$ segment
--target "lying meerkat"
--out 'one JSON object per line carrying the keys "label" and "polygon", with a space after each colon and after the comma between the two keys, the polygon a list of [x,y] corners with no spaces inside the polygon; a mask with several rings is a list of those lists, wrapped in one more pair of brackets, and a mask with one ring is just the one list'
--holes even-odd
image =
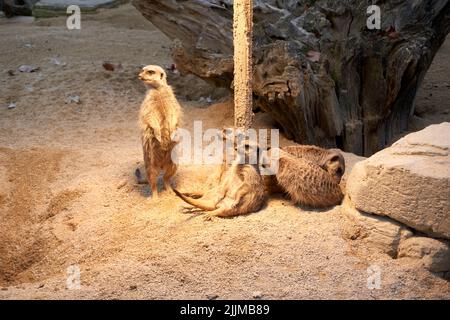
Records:
{"label": "lying meerkat", "polygon": [[314,148],[312,149],[306,146],[306,148],[290,149],[286,149],[294,153],[287,152],[285,148],[278,150],[278,170],[274,176],[268,176],[265,181],[267,189],[272,192],[280,190],[287,193],[290,198],[296,203],[313,207],[326,207],[336,205],[342,201],[343,195],[339,183],[343,173],[343,158],[336,156],[335,151],[326,152],[327,150],[320,151]]}
{"label": "lying meerkat", "polygon": [[302,158],[310,161],[317,164],[326,171],[339,183],[341,179],[345,172],[345,160],[340,150],[336,149],[326,149],[315,146],[309,145],[295,145],[291,146],[283,147],[281,149],[294,156],[298,158]]}
{"label": "lying meerkat", "polygon": [[[283,147],[280,149],[298,158],[304,159],[316,164],[324,170],[339,184],[343,175],[345,172],[345,160],[341,152],[337,149],[324,149],[316,146],[308,145],[295,145],[291,146]],[[279,185],[275,176],[276,175],[268,175],[264,177],[264,182],[268,193],[282,193],[285,191]]]}
{"label": "lying meerkat", "polygon": [[[207,212],[206,219],[210,219],[215,216],[222,217],[229,217],[246,214],[258,211],[263,206],[265,199],[265,193],[263,181],[259,171],[259,164],[246,164],[245,159],[251,146],[247,142],[243,145],[247,151],[243,154],[237,151],[237,155],[231,165],[224,163],[220,168],[218,183],[216,187],[203,194],[201,193],[182,193],[173,188],[176,195],[189,204]],[[256,152],[260,151],[256,148]]]}
{"label": "lying meerkat", "polygon": [[[181,115],[181,108],[171,88],[167,83],[167,77],[165,71],[159,66],[150,65],[143,68],[139,75],[139,79],[150,88],[149,89],[141,106],[139,114],[139,124],[141,131],[141,137],[143,149],[144,163],[147,179],[149,183],[154,197],[158,197],[157,180],[160,172],[164,171],[163,181],[165,189],[169,185],[171,177],[175,174],[177,167],[172,158],[172,150],[176,144],[172,139],[172,135],[178,127]],[[141,173],[137,169],[135,173],[137,175]]]}

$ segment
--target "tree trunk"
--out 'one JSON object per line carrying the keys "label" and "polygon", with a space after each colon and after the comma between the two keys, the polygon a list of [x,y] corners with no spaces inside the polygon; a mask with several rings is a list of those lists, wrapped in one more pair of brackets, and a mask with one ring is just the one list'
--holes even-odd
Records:
{"label": "tree trunk", "polygon": [[247,129],[251,127],[253,118],[252,101],[252,38],[253,16],[253,0],[234,0],[233,31],[234,57],[234,90],[235,128]]}
{"label": "tree trunk", "polygon": [[[384,147],[394,136],[407,128],[408,120],[413,111],[416,92],[438,49],[449,32],[450,22],[450,0],[415,0],[376,1],[356,0],[341,1],[323,0],[254,0],[253,57],[253,87],[254,107],[269,113],[289,137],[300,143],[340,148],[361,155],[369,155]],[[232,30],[233,8],[231,0],[133,0],[135,7],[158,28],[175,41],[173,56],[178,68],[183,72],[193,73],[220,86],[230,87],[233,79],[233,37]],[[369,30],[367,26],[367,7],[373,3],[381,7],[381,30]]]}

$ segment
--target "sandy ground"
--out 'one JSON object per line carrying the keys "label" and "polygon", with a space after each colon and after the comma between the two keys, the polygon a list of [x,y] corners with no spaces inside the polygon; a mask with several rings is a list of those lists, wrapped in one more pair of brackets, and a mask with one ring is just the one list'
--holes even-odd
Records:
{"label": "sandy ground", "polygon": [[[82,18],[82,31],[67,31],[63,17],[33,22],[28,19],[0,20],[0,299],[83,299],[88,298],[111,299],[117,298],[158,299],[194,298],[245,299],[357,299],[450,298],[450,283],[437,276],[402,261],[383,256],[364,256],[353,252],[352,245],[341,237],[343,220],[338,206],[328,210],[309,210],[295,206],[281,197],[271,199],[261,212],[232,219],[216,219],[208,223],[197,215],[183,214],[183,203],[170,192],[166,192],[158,202],[150,198],[148,187],[134,184],[133,171],[142,158],[137,124],[137,112],[145,91],[136,76],[141,64],[170,65],[169,41],[129,5]],[[449,65],[447,59],[450,47],[448,41],[435,60],[440,66],[432,68],[419,98],[417,112],[432,114],[438,122],[449,120],[447,101],[450,97],[448,86]],[[182,100],[185,127],[191,128],[193,120],[204,120],[204,127],[221,127],[232,122],[232,104],[223,100],[207,108],[202,103]],[[210,172],[206,167],[181,167],[176,178],[181,189],[201,189]],[[368,290],[367,285],[367,268],[373,264],[381,268],[382,284],[380,290]],[[81,272],[81,289],[69,290],[66,286],[69,266],[77,266]],[[181,89],[187,81],[172,77],[172,84],[187,96],[198,96],[195,84]],[[18,73],[17,68],[24,63],[39,66],[40,71],[32,73]],[[101,68],[104,61],[122,64],[122,69],[111,72]],[[258,115],[258,126],[273,126],[266,116]],[[82,103],[65,103],[70,95],[78,95]],[[359,159],[355,156],[346,155],[350,165]],[[16,108],[8,109],[10,102],[16,102]],[[446,103],[447,109],[434,108]]]}

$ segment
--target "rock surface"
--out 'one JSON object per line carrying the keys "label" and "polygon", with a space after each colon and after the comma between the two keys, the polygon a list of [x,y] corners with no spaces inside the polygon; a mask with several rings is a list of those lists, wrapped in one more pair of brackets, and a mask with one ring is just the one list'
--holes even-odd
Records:
{"label": "rock surface", "polygon": [[450,239],[450,158],[449,154],[450,142],[450,123],[444,123],[437,125],[432,125],[421,131],[406,136],[390,147],[355,165],[347,181],[347,193],[357,210],[381,216],[387,216],[417,230],[434,237]]}
{"label": "rock surface", "polygon": [[374,249],[378,252],[382,252],[394,258],[396,258],[398,254],[398,248],[401,242],[410,237],[414,234],[405,226],[387,217],[383,217],[362,212],[356,209],[347,196],[344,200],[342,207],[342,211],[344,215],[348,220],[343,231],[344,238],[351,240],[361,240],[370,252],[370,250]]}
{"label": "rock surface", "polygon": [[398,257],[401,258],[409,258],[419,260],[422,266],[433,272],[446,272],[450,270],[450,246],[449,242],[425,237],[412,237],[401,242],[399,246]]}

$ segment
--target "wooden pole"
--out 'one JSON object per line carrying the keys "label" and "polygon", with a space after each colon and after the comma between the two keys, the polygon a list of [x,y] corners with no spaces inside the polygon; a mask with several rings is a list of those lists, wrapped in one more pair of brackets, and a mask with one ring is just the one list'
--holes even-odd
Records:
{"label": "wooden pole", "polygon": [[253,17],[253,0],[234,0],[233,11],[234,9],[233,21],[234,55],[234,97],[235,119],[235,128],[246,129],[251,127],[253,118],[252,105],[252,39]]}

